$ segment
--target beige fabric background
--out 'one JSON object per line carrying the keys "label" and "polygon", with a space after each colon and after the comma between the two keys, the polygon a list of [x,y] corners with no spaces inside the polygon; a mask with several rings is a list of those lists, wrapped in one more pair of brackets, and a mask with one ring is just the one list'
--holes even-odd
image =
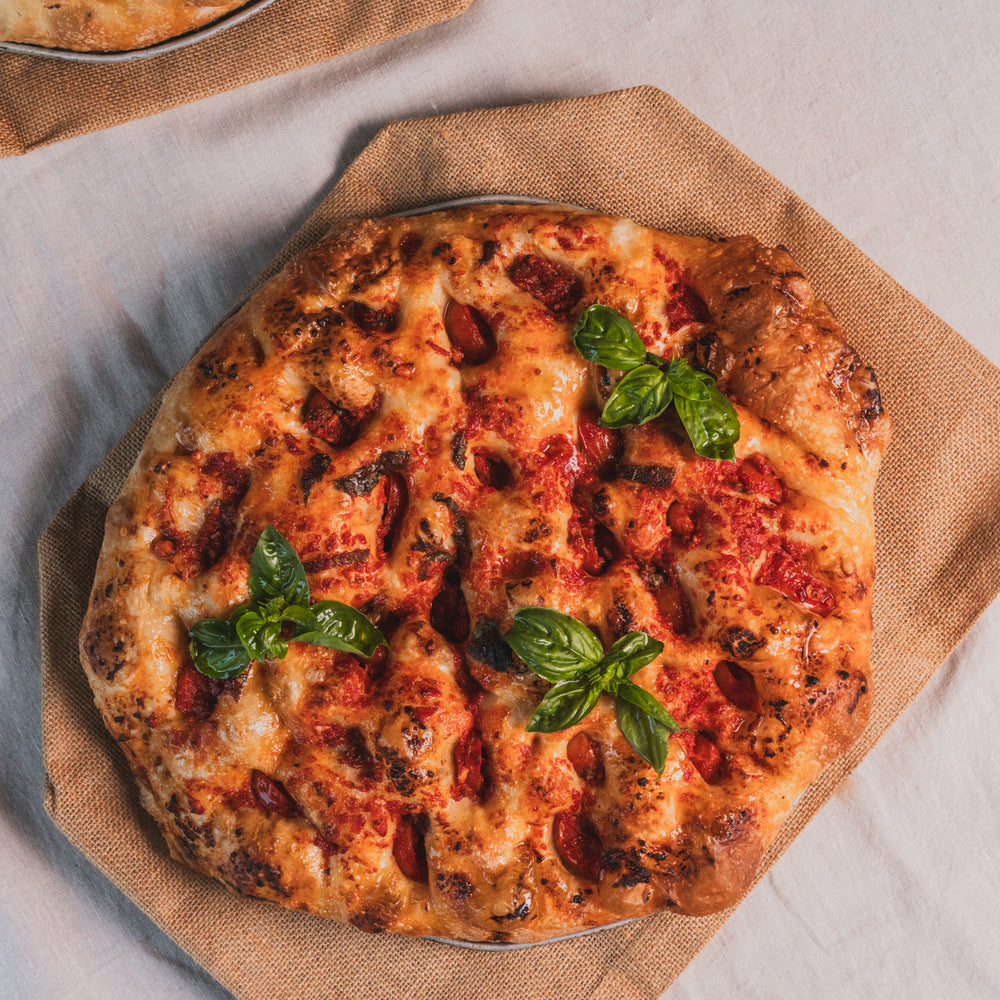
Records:
{"label": "beige fabric background", "polygon": [[[665,95],[649,87],[587,99],[405,122],[386,127],[346,171],[334,190],[292,242],[298,247],[335,219],[403,210],[446,199],[484,193],[525,193],[617,212],[663,228],[711,234],[745,231],[787,245],[838,315],[856,348],[876,367],[897,432],[877,495],[880,577],[877,598],[875,709],[870,727],[857,750],[829,769],[799,803],[767,860],[772,864],[916,694],[997,591],[1000,580],[1000,372],[882,272],[807,205]],[[75,636],[99,539],[99,521],[142,437],[136,432],[124,441],[60,514],[41,542],[46,803],[55,820],[83,851],[239,998],[506,996],[651,998],[658,996],[721,925],[724,916],[695,920],[666,915],[538,949],[496,954],[390,937],[366,938],[354,931],[233,897],[172,863],[137,807],[118,754],[101,731],[75,658]],[[947,371],[947,393],[941,391],[941,371]]]}
{"label": "beige fabric background", "polygon": [[0,157],[16,154],[63,139],[126,122],[368,46],[452,17],[463,11],[473,0],[279,0],[243,21],[193,45],[140,60],[110,64],[81,63],[0,50]]}

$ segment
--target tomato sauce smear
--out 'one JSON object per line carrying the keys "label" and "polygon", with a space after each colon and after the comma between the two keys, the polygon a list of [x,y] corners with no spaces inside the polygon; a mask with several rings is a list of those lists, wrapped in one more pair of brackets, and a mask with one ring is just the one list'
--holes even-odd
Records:
{"label": "tomato sauce smear", "polygon": [[553,835],[556,848],[566,868],[574,874],[594,882],[599,880],[603,847],[596,829],[584,812],[581,805],[577,803],[574,808],[557,814],[554,820]]}

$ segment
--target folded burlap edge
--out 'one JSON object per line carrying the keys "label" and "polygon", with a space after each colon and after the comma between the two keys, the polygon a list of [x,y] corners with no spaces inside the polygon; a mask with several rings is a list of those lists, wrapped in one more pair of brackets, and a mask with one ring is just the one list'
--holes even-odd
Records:
{"label": "folded burlap edge", "polygon": [[[1000,508],[1000,434],[987,430],[984,440],[961,435],[963,402],[979,418],[985,405],[1000,415],[1000,371],[889,277],[808,206],[661,91],[644,86],[611,94],[393,123],[383,128],[343,175],[331,193],[263,273],[261,281],[338,220],[365,215],[380,215],[472,194],[536,195],[627,215],[662,228],[719,234],[703,213],[713,211],[724,232],[752,231],[766,242],[783,242],[782,225],[796,235],[792,253],[832,304],[863,355],[874,360],[898,429],[878,493],[881,575],[877,596],[876,700],[869,729],[850,752],[831,765],[799,800],[761,866],[757,881],[911,701],[1000,589],[1000,546],[970,546],[968,526],[982,523],[982,512]],[[412,996],[505,995],[496,988],[556,997],[656,998],[723,924],[729,912],[705,918],[654,917],[583,938],[532,949],[530,964],[523,961],[524,952],[425,951],[449,946],[384,937],[372,962],[372,975],[402,960],[412,970],[433,969],[455,988],[451,993],[425,988]],[[50,618],[54,585],[62,596],[83,584],[66,579],[66,534],[79,546],[81,523],[114,499],[114,479],[137,451],[155,410],[152,405],[60,513],[41,540],[45,763],[52,790],[45,799],[54,821],[91,859],[227,987],[248,1000],[265,994],[219,965],[217,954],[196,936],[168,924],[141,885],[122,886],[120,871],[106,858],[94,858],[93,845],[59,806],[59,727],[76,700],[76,722],[108,752],[111,746],[90,703],[89,690],[66,640],[73,627],[56,627]],[[600,148],[595,170],[610,152],[598,137],[624,121],[646,131],[644,151],[671,138],[685,150],[697,173],[717,174],[720,162],[729,173],[729,190],[718,192],[719,177],[705,179],[711,204],[693,215],[677,205],[659,213],[639,196],[629,212],[629,197],[608,189],[604,179],[556,169],[554,177],[539,179],[521,163],[505,163],[505,178],[479,156],[458,169],[440,149],[442,136],[468,150],[476,134],[508,146],[515,134],[534,156],[548,157],[543,135],[579,131],[578,145]],[[937,364],[941,354],[966,375],[945,411],[918,375]],[[913,546],[914,528],[934,505],[940,515],[942,485],[956,512],[943,543],[938,523],[935,546],[922,535]],[[136,806],[121,756],[114,750],[102,767],[127,789],[113,808],[135,826]],[[937,586],[950,588],[948,609],[928,626],[920,602]],[[746,214],[748,183],[762,205],[757,225],[726,225]],[[931,554],[934,572],[914,575],[907,567],[923,564]],[[95,539],[82,561],[93,566],[100,540]],[[332,936],[312,923],[307,933],[316,940]],[[282,912],[272,923],[312,919]],[[914,451],[926,459],[919,478],[914,473]],[[925,468],[938,448],[938,477]],[[256,901],[239,901],[237,906],[258,913]],[[166,857],[156,839],[144,848]],[[904,586],[891,579],[897,561]],[[917,549],[920,558],[905,560],[906,548]],[[574,973],[560,986],[559,969]],[[886,330],[905,329],[881,343]],[[905,666],[897,654],[905,636]],[[201,894],[222,891],[207,882]],[[877,310],[857,301],[875,298]],[[59,681],[58,664],[71,673]],[[931,425],[950,434],[927,434]],[[835,279],[847,275],[846,290]]]}

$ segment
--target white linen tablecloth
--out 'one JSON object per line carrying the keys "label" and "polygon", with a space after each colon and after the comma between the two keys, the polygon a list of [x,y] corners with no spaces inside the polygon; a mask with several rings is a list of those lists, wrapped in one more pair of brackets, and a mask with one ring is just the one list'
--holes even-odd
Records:
{"label": "white linen tablecloth", "polygon": [[[803,197],[902,284],[994,361],[1000,363],[997,291],[1000,267],[1000,5],[990,0],[962,4],[687,0],[479,0],[460,18],[368,50],[147,119],[0,162],[0,483],[4,637],[0,663],[0,999],[63,1000],[229,996],[65,842],[43,812],[36,539],[58,509],[384,122],[395,119],[652,84],[666,91]],[[1000,604],[995,602],[913,705],[667,994],[671,1000],[703,998],[994,998],[1000,996],[1000,749]]]}

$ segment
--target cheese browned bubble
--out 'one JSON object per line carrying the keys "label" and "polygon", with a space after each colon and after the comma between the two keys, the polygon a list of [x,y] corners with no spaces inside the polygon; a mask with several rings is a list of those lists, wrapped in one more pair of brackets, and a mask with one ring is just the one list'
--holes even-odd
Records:
{"label": "cheese browned bubble", "polygon": [[[488,206],[405,219],[346,223],[294,260],[218,330],[173,384],[109,521],[80,647],[97,704],[135,773],[142,798],[177,858],[244,893],[372,929],[478,940],[531,941],[666,909],[701,915],[730,905],[743,892],[793,799],[862,732],[868,714],[874,482],[890,430],[871,369],[860,361],[787,254],[742,237],[722,242],[664,234],[620,219],[559,208]],[[501,638],[521,606],[559,608],[594,629],[605,643],[638,629],[664,642],[663,654],[633,677],[680,723],[660,779],[621,734],[609,696],[577,727],[547,735],[524,730],[548,684],[524,667]],[[369,661],[293,641],[286,659],[255,663],[235,681],[211,681],[195,670],[188,654],[188,628],[204,617],[226,617],[247,598],[250,553],[266,524],[277,527],[303,560],[313,600],[338,599],[369,614],[391,644]],[[649,352],[705,365],[735,404],[742,428],[734,463],[698,458],[674,415],[613,432],[595,421],[618,376],[583,360],[570,339],[575,316],[598,301],[631,318]]]}

